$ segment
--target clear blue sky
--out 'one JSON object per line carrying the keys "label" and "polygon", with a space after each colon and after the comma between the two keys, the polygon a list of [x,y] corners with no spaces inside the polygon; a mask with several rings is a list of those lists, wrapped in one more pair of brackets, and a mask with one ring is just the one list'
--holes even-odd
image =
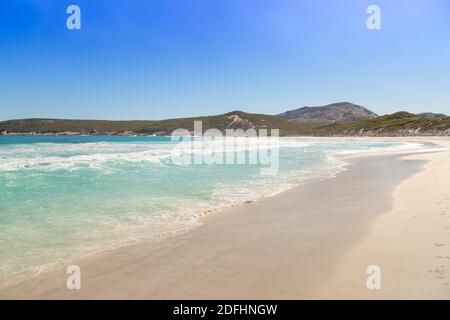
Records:
{"label": "clear blue sky", "polygon": [[[307,105],[320,105],[340,101],[349,101],[366,106],[380,114],[403,110],[414,112],[428,111],[450,113],[450,2],[446,0],[218,0],[6,0],[0,2],[0,119],[36,117],[110,119],[157,119],[195,115],[218,114],[237,109],[246,111],[272,114]],[[69,4],[78,4],[82,11],[82,30],[69,31],[66,27],[66,10]],[[366,28],[366,9],[371,3],[381,7],[382,30],[371,31]]]}

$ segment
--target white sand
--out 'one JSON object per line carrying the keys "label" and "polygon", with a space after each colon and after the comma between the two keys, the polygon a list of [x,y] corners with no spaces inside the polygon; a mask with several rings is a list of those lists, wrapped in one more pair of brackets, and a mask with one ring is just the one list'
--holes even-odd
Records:
{"label": "white sand", "polygon": [[[361,242],[344,255],[332,278],[326,286],[331,289],[318,288],[318,292],[327,293],[322,296],[327,298],[380,299],[450,299],[450,150],[445,152],[421,154],[404,157],[410,160],[428,160],[425,170],[401,183],[394,191],[394,200],[392,208],[386,213],[375,219],[370,230]],[[378,265],[381,270],[381,290],[367,290],[364,282],[368,275],[364,272],[364,268],[369,265]],[[441,138],[432,141],[445,147],[450,147],[450,139]]]}

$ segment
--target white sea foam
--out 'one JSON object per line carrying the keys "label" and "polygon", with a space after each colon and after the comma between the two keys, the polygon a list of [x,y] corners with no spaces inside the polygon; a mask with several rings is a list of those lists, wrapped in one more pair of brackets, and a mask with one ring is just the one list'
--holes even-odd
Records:
{"label": "white sea foam", "polygon": [[132,163],[145,162],[159,164],[170,156],[170,148],[158,146],[157,148],[151,145],[148,146],[141,144],[83,143],[85,144],[46,144],[34,145],[28,148],[22,145],[12,148],[0,149],[0,171],[35,170],[39,170],[48,171],[66,169],[76,169],[87,167],[101,169],[103,164],[108,163],[123,163],[127,162]]}
{"label": "white sea foam", "polygon": [[387,152],[391,152],[412,151],[416,151],[420,149],[424,148],[424,144],[419,143],[407,142],[390,142],[392,145],[380,147],[373,147],[364,149],[346,150],[344,150],[337,153],[341,154],[346,155],[362,153],[366,153]]}
{"label": "white sea foam", "polygon": [[[28,145],[10,145],[6,147],[0,148],[0,171],[36,170],[51,171],[64,169],[69,170],[74,170],[87,167],[101,170],[104,164],[118,164],[146,162],[156,164],[162,164],[164,160],[169,160],[171,152],[176,148],[177,144],[161,143],[156,144],[134,143],[117,143],[98,142],[94,143],[62,144],[43,143]],[[192,143],[191,154],[202,153],[206,154],[214,152],[220,153],[246,151],[267,149],[274,147],[269,143],[262,142],[257,138],[225,138],[207,142],[200,142]],[[310,144],[293,139],[282,139],[278,147],[285,148],[299,148],[311,146]],[[228,144],[231,139],[234,143],[233,148],[229,149]],[[189,149],[184,148],[183,152]]]}

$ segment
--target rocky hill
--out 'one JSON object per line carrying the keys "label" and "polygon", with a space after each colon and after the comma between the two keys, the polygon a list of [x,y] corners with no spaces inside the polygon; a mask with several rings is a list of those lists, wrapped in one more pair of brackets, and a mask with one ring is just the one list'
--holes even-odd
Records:
{"label": "rocky hill", "polygon": [[306,135],[323,136],[450,136],[450,117],[440,118],[431,118],[405,112],[398,112],[393,114],[379,117],[375,119],[366,120],[348,124],[334,124],[318,127],[308,130],[303,130],[302,134]]}
{"label": "rocky hill", "polygon": [[416,115],[423,118],[432,119],[441,120],[446,118],[447,116],[448,115],[437,113],[426,112],[424,113],[420,113]]}
{"label": "rocky hill", "polygon": [[300,123],[318,123],[322,124],[339,123],[350,123],[358,121],[377,118],[377,114],[361,106],[346,102],[342,102],[340,103],[336,103],[324,106],[314,107],[305,107],[285,112],[277,115],[280,118],[288,121]]}

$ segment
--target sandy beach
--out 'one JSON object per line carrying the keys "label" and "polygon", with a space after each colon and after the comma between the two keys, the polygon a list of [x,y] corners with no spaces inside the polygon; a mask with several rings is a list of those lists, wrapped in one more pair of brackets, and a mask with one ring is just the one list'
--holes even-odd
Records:
{"label": "sandy beach", "polygon": [[[183,234],[160,241],[140,244],[77,262],[82,272],[82,290],[66,290],[66,269],[50,272],[11,288],[0,290],[0,299],[294,299],[450,299],[450,138],[397,138],[392,140],[432,142],[442,147],[431,152],[390,152],[357,156],[346,156],[347,170],[332,178],[297,187],[272,197],[227,209],[204,217],[200,226]],[[381,290],[367,289],[367,266],[377,265],[381,272]]]}

